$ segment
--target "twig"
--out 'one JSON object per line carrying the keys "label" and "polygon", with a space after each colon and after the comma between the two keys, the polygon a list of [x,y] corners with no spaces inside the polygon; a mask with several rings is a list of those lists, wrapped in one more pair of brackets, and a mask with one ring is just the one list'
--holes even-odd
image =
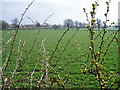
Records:
{"label": "twig", "polygon": [[48,85],[48,68],[49,66],[47,54],[44,44],[44,41],[47,39],[45,38],[46,39],[42,40],[43,53],[43,57],[45,58],[46,65],[45,63],[46,71],[46,78],[45,82],[46,84],[46,88]]}
{"label": "twig", "polygon": [[20,53],[20,55],[17,56],[16,65],[16,66],[12,75],[10,79],[12,79],[17,71],[19,67],[20,60],[22,56],[22,54],[24,50],[21,51],[21,53],[20,50],[20,44],[22,43],[22,47],[23,45],[22,49],[24,47],[25,43],[24,41],[23,44],[20,39],[18,49],[18,55],[19,53],[19,51]]}
{"label": "twig", "polygon": [[102,61],[100,62],[102,65],[103,60],[104,62],[104,57],[105,57],[108,51],[110,46],[111,46],[112,43],[119,31],[119,29],[115,34],[114,36],[107,46],[105,53],[104,53]]}
{"label": "twig", "polygon": [[46,23],[47,20],[54,15],[54,13],[49,16],[44,20],[43,24]]}
{"label": "twig", "polygon": [[68,45],[72,39],[77,33],[79,29],[76,30],[76,31],[67,42],[64,48],[56,61],[56,62],[53,68],[55,67],[64,53]]}
{"label": "twig", "polygon": [[69,26],[68,28],[62,35],[58,41],[56,46],[49,60],[49,65],[51,61],[54,56],[55,52],[56,52],[61,41],[65,35],[69,30]]}
{"label": "twig", "polygon": [[[13,50],[15,41],[16,41],[16,38],[19,30],[19,26],[16,30],[15,34],[13,38],[13,42],[12,42],[10,51],[7,58],[6,59],[6,60],[3,66],[3,68],[5,71],[8,66],[8,64],[10,60]],[[23,13],[20,20],[18,25],[20,25],[22,21],[25,14],[29,8],[33,3],[35,0],[33,0],[28,6]]]}

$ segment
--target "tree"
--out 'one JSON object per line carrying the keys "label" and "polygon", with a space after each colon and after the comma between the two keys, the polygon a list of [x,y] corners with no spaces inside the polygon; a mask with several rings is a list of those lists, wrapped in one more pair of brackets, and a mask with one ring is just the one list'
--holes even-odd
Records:
{"label": "tree", "polygon": [[70,28],[74,28],[74,21],[71,19],[66,19],[65,21],[64,19],[64,24],[62,25],[66,28],[69,27]]}
{"label": "tree", "polygon": [[118,18],[118,27],[120,30],[120,18]]}
{"label": "tree", "polygon": [[100,30],[101,24],[101,20],[100,19],[96,19],[96,22],[98,30]]}
{"label": "tree", "polygon": [[10,26],[9,25],[6,21],[1,20],[0,23],[0,29],[3,29],[1,30],[6,29]]}
{"label": "tree", "polygon": [[82,27],[85,28],[87,24],[88,25],[87,23],[86,23],[82,23]]}
{"label": "tree", "polygon": [[12,27],[14,28],[18,28],[20,26],[18,25],[19,21],[18,18],[14,18],[12,21]]}
{"label": "tree", "polygon": [[78,28],[79,26],[79,22],[77,21],[75,21],[75,27]]}
{"label": "tree", "polygon": [[83,24],[80,22],[79,23],[79,28],[84,28]]}
{"label": "tree", "polygon": [[84,28],[85,27],[85,23],[80,22],[76,21],[75,22],[75,26],[78,28]]}
{"label": "tree", "polygon": [[40,23],[36,21],[36,22],[35,26],[39,28],[41,27]]}

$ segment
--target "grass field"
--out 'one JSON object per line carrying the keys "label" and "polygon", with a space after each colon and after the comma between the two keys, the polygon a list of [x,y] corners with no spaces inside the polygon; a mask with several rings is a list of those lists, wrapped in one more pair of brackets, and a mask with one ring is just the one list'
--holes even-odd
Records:
{"label": "grass field", "polygon": [[[63,53],[60,59],[54,69],[57,71],[62,79],[67,78],[68,78],[68,82],[64,85],[68,88],[77,88],[79,87],[84,88],[82,87],[90,88],[94,88],[98,87],[98,83],[93,75],[81,73],[81,70],[84,65],[88,55],[87,54],[89,50],[90,41],[89,38],[89,32],[84,30],[82,30],[80,29],[77,33],[71,40],[67,46],[64,53],[62,51],[67,43],[71,37],[76,31],[75,29],[70,29],[63,38],[59,45],[57,50],[56,50],[55,54],[52,59],[50,65],[53,68],[58,58],[61,54],[61,52]],[[30,56],[27,60],[26,63],[23,67],[19,68],[18,72],[16,72],[13,79],[16,80],[18,80],[24,78],[30,77],[30,73],[36,68],[35,72],[33,76],[33,86],[34,88],[41,75],[39,70],[43,70],[45,67],[43,64],[42,66],[40,60],[43,60],[45,63],[45,56],[43,56],[44,47],[46,50],[47,55],[46,57],[50,58],[51,55],[55,48],[57,43],[60,38],[60,36],[64,33],[65,29],[56,29],[58,30],[50,29],[41,29],[39,36],[31,53],[30,52]],[[21,42],[25,41],[24,52],[22,53],[21,60],[23,60],[27,57],[27,53],[29,53],[30,49],[32,46],[34,42],[36,36],[36,32],[40,31],[38,30],[19,30],[17,37],[17,39],[14,46],[14,51],[13,53],[6,71],[4,71],[4,75],[8,78],[8,83],[10,80],[11,75],[12,77],[12,72],[13,72],[16,66],[16,61],[22,50],[22,48],[21,46],[18,52],[19,44],[20,39],[21,41]],[[115,72],[113,73],[117,73],[118,65],[117,67],[118,61],[118,49],[114,40],[110,47],[108,52],[109,52],[105,57],[105,62],[104,60],[103,65],[105,65],[106,69],[106,71],[109,70]],[[6,49],[3,51],[2,58],[2,63],[4,64],[6,58],[9,51],[11,47],[11,41],[7,43],[9,44],[3,44],[3,48]],[[16,87],[20,88],[25,87],[23,88],[29,87],[30,82],[29,79],[28,80],[19,82],[12,84],[11,83],[11,87]],[[15,32],[16,31],[13,30],[9,31],[2,31],[2,33],[3,41],[6,42],[10,39]],[[95,50],[96,52],[100,50],[99,49],[101,39],[102,38],[98,37],[95,42]],[[108,40],[108,42],[111,40],[113,31],[108,31],[107,35],[105,36],[106,38],[109,36],[110,36],[110,40]],[[49,74],[52,78],[52,75],[57,76],[56,72],[55,74],[50,68],[49,70]],[[67,63],[68,63],[71,62],[71,63],[61,69],[58,69],[61,67]],[[114,78],[108,82],[108,84],[109,86],[111,82],[115,80],[116,77],[112,77]],[[42,45],[41,41],[43,40],[45,39],[43,48],[39,48],[43,46]],[[100,31],[96,31],[96,35],[95,33],[96,37]],[[105,44],[103,50],[106,48],[107,44]],[[70,61],[74,60],[74,62],[72,62]],[[56,84],[53,86],[56,87]],[[43,85],[45,84],[43,83],[42,83]]]}

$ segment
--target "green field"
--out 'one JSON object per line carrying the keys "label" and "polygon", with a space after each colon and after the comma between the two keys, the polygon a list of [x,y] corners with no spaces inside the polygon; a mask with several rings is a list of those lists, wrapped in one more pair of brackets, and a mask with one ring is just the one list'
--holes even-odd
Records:
{"label": "green field", "polygon": [[[37,35],[36,35],[39,30],[19,30],[14,46],[14,49],[7,68],[4,72],[4,76],[8,79],[8,82],[16,80],[21,80],[25,78],[29,78],[29,79],[14,83],[11,84],[10,87],[15,87],[22,88],[22,87],[26,88],[30,87],[30,75],[35,68],[35,72],[33,75],[33,81],[32,86],[36,88],[37,82],[40,78],[42,74],[45,69],[45,65],[44,65],[40,62],[46,62],[45,59],[47,56],[48,60],[51,56],[61,36],[65,31],[65,29],[56,29],[58,30],[50,29],[40,29],[40,33],[37,40],[36,39],[36,44],[34,41]],[[68,79],[68,81],[64,84],[66,88],[97,88],[99,85],[94,76],[95,75],[81,73],[81,70],[85,64],[85,62],[88,58],[89,48],[90,44],[89,33],[87,30],[82,30],[80,29],[76,34],[70,41],[67,45],[67,43],[76,31],[75,29],[70,29],[65,35],[62,39],[52,59],[51,60],[50,67],[48,71],[49,77],[55,77],[59,74],[62,79]],[[118,61],[118,49],[116,41],[114,40],[111,45],[106,56],[105,55],[105,60],[103,64],[106,68],[105,70],[109,72],[112,71],[117,74],[118,65],[117,67]],[[12,41],[9,42],[7,41],[14,35],[15,31],[13,30],[5,30],[7,31],[2,31],[3,42],[3,47],[4,50],[2,54],[2,63],[3,65],[5,61],[8,54],[10,50]],[[108,31],[106,35],[105,34],[105,38],[106,40],[109,36],[109,39],[103,48],[103,52],[106,48],[108,44],[111,40],[114,34],[113,31]],[[16,66],[16,63],[17,59],[21,59],[20,60],[19,66],[21,66],[16,73],[15,72],[14,78],[10,79]],[[101,37],[98,37],[95,42],[95,52],[99,51],[99,47],[101,42]],[[108,85],[111,85],[112,82],[115,82],[115,77],[113,77],[109,82],[108,80]],[[34,43],[34,46],[29,56],[29,58],[27,58],[27,56]],[[60,55],[61,55],[61,57],[55,67],[54,66],[56,62]],[[25,40],[25,42],[24,51],[22,52],[23,48],[22,50],[22,45]],[[23,67],[21,63],[23,61],[26,60],[25,64]],[[99,33],[101,31],[96,31],[95,38]],[[44,78],[42,84],[40,85],[45,85],[45,80]],[[87,64],[88,66],[91,64],[89,59]],[[54,83],[53,87],[57,87],[57,83]],[[52,67],[54,67],[54,69],[57,73],[53,71]],[[60,69],[59,68],[63,66],[65,65],[66,65],[66,66]],[[64,48],[65,48],[65,52],[62,52]],[[41,42],[45,39],[44,43]],[[21,45],[20,43],[19,45],[20,41],[21,39]],[[4,43],[8,42],[9,43],[5,44]],[[46,57],[44,53],[48,54],[46,55]],[[43,72],[40,73],[40,71],[43,71]],[[68,65],[65,64],[69,63]],[[21,51],[22,55],[21,57]],[[70,61],[74,60],[73,61],[73,62]]]}

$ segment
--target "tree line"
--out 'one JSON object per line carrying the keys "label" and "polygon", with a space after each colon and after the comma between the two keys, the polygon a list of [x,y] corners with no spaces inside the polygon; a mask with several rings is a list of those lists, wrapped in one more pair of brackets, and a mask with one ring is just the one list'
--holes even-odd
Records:
{"label": "tree line", "polygon": [[[22,28],[51,28],[55,29],[62,28],[69,28],[67,27],[72,28],[84,28],[87,26],[85,25],[89,25],[87,23],[83,23],[76,20],[76,21],[71,20],[73,19],[65,19],[63,23],[63,25],[59,24],[54,24],[52,25],[45,22],[46,23],[40,24],[37,20],[34,24],[34,21],[33,24],[27,25],[19,25],[21,26],[18,25],[19,21],[18,18],[14,18],[11,22],[13,24],[8,24],[6,21],[2,20],[0,20],[0,29],[1,29],[5,30],[3,29],[13,28],[11,29],[15,28],[14,29],[19,27]],[[96,27],[97,29],[98,27],[99,31],[102,26],[102,21],[100,19],[96,19]]]}

